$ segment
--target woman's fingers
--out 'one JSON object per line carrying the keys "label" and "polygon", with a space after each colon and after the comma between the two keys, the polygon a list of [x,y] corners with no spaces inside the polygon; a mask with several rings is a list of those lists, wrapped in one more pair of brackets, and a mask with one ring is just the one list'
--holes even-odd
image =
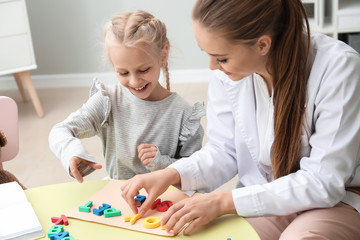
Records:
{"label": "woman's fingers", "polygon": [[144,203],[140,206],[139,210],[139,214],[142,216],[149,210],[153,202],[157,199],[160,194],[154,193],[156,194],[150,193],[147,197]]}
{"label": "woman's fingers", "polygon": [[134,197],[139,194],[139,190],[140,191],[142,187],[138,187],[133,183],[133,179],[129,179],[131,180],[126,181],[121,188],[122,192],[121,194],[124,199],[128,204],[131,209],[134,213],[138,213],[138,210],[136,206],[135,205]]}
{"label": "woman's fingers", "polygon": [[189,223],[189,225],[187,225],[183,231],[183,235],[190,235],[191,232],[201,225],[201,221],[200,218],[198,218]]}
{"label": "woman's fingers", "polygon": [[235,213],[234,207],[232,206],[229,207],[230,210],[224,209],[227,211],[223,212],[224,208],[222,205],[223,202],[232,201],[232,197],[231,192],[226,193],[215,193],[196,195],[190,198],[185,199],[173,205],[164,216],[162,220],[162,225],[166,225],[166,231],[173,231],[176,233],[185,227],[184,231],[184,235],[188,235],[200,226],[208,223],[217,217],[224,214],[229,213]]}
{"label": "woman's fingers", "polygon": [[190,224],[197,220],[198,218],[195,212],[191,211],[190,209],[186,208],[186,205],[182,204],[179,205],[175,204],[168,210],[173,209],[169,213],[164,216],[162,220],[162,225],[166,224],[166,229],[168,232],[173,231],[174,233],[178,233],[181,229],[183,229],[186,224],[190,223],[186,228],[190,227],[187,232],[189,233],[198,225],[196,224],[192,226]]}
{"label": "woman's fingers", "polygon": [[[130,207],[133,211],[135,213],[139,212],[140,215],[144,215],[150,208],[151,204],[163,193],[166,191],[171,184],[180,184],[180,176],[178,172],[174,169],[169,168],[145,174],[139,174],[128,180],[123,184],[121,188],[122,192],[121,194]],[[147,198],[138,210],[133,199],[137,196],[142,188],[147,192]]]}

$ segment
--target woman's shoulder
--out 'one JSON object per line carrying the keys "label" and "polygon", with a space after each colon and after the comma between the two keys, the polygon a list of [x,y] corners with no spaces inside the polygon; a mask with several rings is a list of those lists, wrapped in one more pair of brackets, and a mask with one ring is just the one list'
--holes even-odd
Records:
{"label": "woman's shoulder", "polygon": [[342,41],[339,40],[320,33],[314,33],[312,34],[311,35],[311,46],[313,54],[326,58],[328,58],[328,60],[332,60],[345,57],[348,56],[352,56],[352,55],[356,58],[360,58],[359,53],[358,53],[352,48],[347,44]]}
{"label": "woman's shoulder", "polygon": [[359,89],[360,85],[360,54],[343,42],[322,34],[312,34],[311,38],[312,40],[312,48],[310,62],[311,60],[311,69],[308,82],[309,99],[320,99],[341,89]]}
{"label": "woman's shoulder", "polygon": [[311,65],[311,69],[309,81],[310,84],[315,84],[316,81],[319,84],[331,81],[336,82],[353,81],[352,78],[359,78],[354,71],[358,71],[360,64],[360,55],[353,49],[348,45],[341,41],[325,35],[321,34],[312,34],[311,39],[311,54],[310,59]]}

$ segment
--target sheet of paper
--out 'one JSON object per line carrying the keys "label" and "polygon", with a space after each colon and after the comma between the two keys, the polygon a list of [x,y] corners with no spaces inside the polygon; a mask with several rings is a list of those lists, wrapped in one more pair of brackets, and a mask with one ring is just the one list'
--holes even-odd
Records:
{"label": "sheet of paper", "polygon": [[0,201],[0,208],[9,207],[7,206],[11,205],[19,203],[27,202],[27,199],[25,194],[23,190],[20,185],[16,182],[12,182],[8,183],[0,184],[0,196],[1,194]]}
{"label": "sheet of paper", "polygon": [[[5,208],[0,209],[0,239],[5,239],[17,237],[29,233],[42,231],[42,227],[30,203],[26,201],[25,203],[21,203]],[[42,233],[39,233],[38,236],[42,236]]]}
{"label": "sheet of paper", "polygon": [[0,239],[25,239],[21,237],[25,235],[35,237],[39,237],[43,235],[42,231],[42,227],[32,207],[31,203],[29,203],[23,190],[18,183],[14,182],[10,183],[0,184]]}
{"label": "sheet of paper", "polygon": [[[124,228],[136,231],[144,232],[158,235],[169,236],[173,236],[173,234],[161,229],[161,227],[151,229],[143,227],[143,220],[147,217],[153,216],[161,218],[166,213],[155,210],[150,210],[140,219],[133,225],[130,224],[130,222],[125,222],[123,217],[127,216],[134,215],[134,214],[125,201],[121,196],[121,192],[120,188],[124,181],[114,180],[110,180],[106,186],[89,198],[78,204],[72,211],[67,214],[68,217],[93,222]],[[93,208],[98,208],[104,203],[111,205],[111,207],[121,211],[121,216],[106,218],[105,219],[104,215],[100,216],[95,215],[92,211],[89,213],[84,212],[80,212],[78,209],[79,206],[83,206],[89,201],[93,201]],[[172,190],[168,190],[159,197],[162,201],[168,200],[173,202],[174,204],[179,201],[188,197],[186,194],[180,191]],[[146,192],[141,190],[140,194],[146,196]]]}

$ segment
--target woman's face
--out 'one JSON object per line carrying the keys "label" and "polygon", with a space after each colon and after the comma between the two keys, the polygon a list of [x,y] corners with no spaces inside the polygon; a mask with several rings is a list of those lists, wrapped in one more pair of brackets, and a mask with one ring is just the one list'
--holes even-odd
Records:
{"label": "woman's face", "polygon": [[229,76],[230,80],[237,81],[242,79],[245,77],[250,75],[255,72],[260,73],[265,70],[266,57],[260,50],[257,43],[252,46],[243,44],[233,44],[223,37],[220,32],[211,32],[195,20],[193,23],[193,29],[196,40],[200,48],[208,54],[209,58],[209,68],[212,70],[219,69]]}

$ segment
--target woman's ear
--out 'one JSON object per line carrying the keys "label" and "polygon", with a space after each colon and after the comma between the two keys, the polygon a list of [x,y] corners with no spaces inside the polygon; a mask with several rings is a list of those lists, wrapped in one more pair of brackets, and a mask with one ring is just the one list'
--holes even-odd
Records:
{"label": "woman's ear", "polygon": [[258,39],[257,44],[257,48],[260,54],[264,56],[267,55],[270,50],[272,42],[272,40],[270,36],[268,35],[263,35]]}
{"label": "woman's ear", "polygon": [[161,67],[165,67],[167,63],[169,52],[169,45],[168,44],[164,45],[164,46],[161,52]]}

